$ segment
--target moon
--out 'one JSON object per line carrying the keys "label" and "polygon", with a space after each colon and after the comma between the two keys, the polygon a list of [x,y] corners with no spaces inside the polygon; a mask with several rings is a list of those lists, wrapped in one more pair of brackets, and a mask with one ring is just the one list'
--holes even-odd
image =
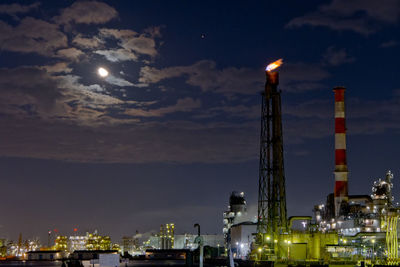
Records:
{"label": "moon", "polygon": [[98,74],[102,77],[104,78],[108,76],[109,74],[109,73],[105,68],[101,67],[99,68],[98,69]]}

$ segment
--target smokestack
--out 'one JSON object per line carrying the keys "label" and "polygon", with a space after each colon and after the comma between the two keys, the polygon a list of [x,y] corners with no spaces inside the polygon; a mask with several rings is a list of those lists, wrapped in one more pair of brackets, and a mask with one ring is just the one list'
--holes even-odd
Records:
{"label": "smokestack", "polygon": [[277,72],[268,72],[267,70],[266,75],[265,94],[266,99],[270,99],[272,96],[272,94],[277,92],[277,87],[279,83],[279,73]]}
{"label": "smokestack", "polygon": [[333,89],[335,96],[335,169],[334,173],[335,179],[334,198],[335,204],[335,217],[338,217],[340,214],[340,210],[342,202],[348,202],[348,172],[346,156],[346,135],[345,112],[345,101],[344,103],[345,87],[336,87]]}

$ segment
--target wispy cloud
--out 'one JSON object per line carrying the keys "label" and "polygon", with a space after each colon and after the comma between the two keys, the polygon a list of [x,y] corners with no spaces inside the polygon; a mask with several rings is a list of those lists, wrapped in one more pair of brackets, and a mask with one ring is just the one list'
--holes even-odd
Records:
{"label": "wispy cloud", "polygon": [[72,47],[70,48],[62,49],[57,51],[57,56],[64,58],[69,59],[73,61],[79,61],[81,57],[82,58],[83,58],[85,54],[80,50],[76,48]]}
{"label": "wispy cloud", "polygon": [[40,2],[36,2],[29,5],[23,5],[14,3],[12,4],[8,4],[0,5],[0,13],[7,14],[11,16],[16,19],[18,19],[17,14],[22,14],[27,13],[38,8],[40,6]]}
{"label": "wispy cloud", "polygon": [[[214,61],[206,60],[202,60],[188,66],[182,66],[170,67],[159,69],[153,67],[145,66],[141,69],[139,81],[144,84],[149,84],[158,83],[162,80],[179,77],[184,77],[187,84],[201,88],[205,92],[210,91],[227,95],[240,94],[254,94],[258,92],[264,82],[263,78],[260,74],[261,70],[246,68],[240,68],[230,67],[222,69],[218,69]],[[281,67],[282,77],[281,84],[285,91],[296,92],[319,89],[321,88],[319,82],[328,77],[329,73],[321,66],[317,64],[293,63],[288,63]]]}
{"label": "wispy cloud", "polygon": [[103,42],[105,42],[109,39],[117,40],[118,48],[98,50],[94,52],[104,56],[111,62],[126,61],[137,61],[139,56],[149,56],[153,58],[157,55],[156,44],[155,38],[159,37],[161,36],[159,27],[147,28],[142,35],[132,30],[108,29],[106,28],[100,29],[100,36]]}
{"label": "wispy cloud", "polygon": [[80,2],[75,2],[70,6],[62,10],[60,15],[54,18],[57,23],[66,25],[71,23],[82,24],[103,24],[117,17],[118,13],[114,8],[105,3],[96,1],[78,1]]}
{"label": "wispy cloud", "polygon": [[398,46],[399,44],[399,42],[394,40],[390,40],[392,41],[383,42],[381,45],[382,48],[386,48]]}
{"label": "wispy cloud", "polygon": [[30,17],[22,19],[18,25],[14,27],[5,23],[0,20],[0,41],[2,44],[2,49],[10,51],[26,53],[37,53],[46,56],[55,56],[55,50],[68,47],[67,37],[64,33],[60,31],[57,25],[41,20]]}
{"label": "wispy cloud", "polygon": [[72,43],[77,45],[83,48],[90,49],[96,48],[102,45],[103,43],[100,39],[94,36],[95,37],[85,37],[81,34],[76,35],[72,41]]}
{"label": "wispy cloud", "polygon": [[345,0],[333,0],[331,3],[322,5],[315,11],[293,19],[286,26],[290,28],[299,27],[307,25],[312,26],[320,26],[329,28],[338,31],[352,31],[364,35],[369,35],[376,32],[378,30],[385,24],[393,24],[398,22],[400,15],[400,3],[396,0],[383,0],[379,1],[371,0],[353,0],[349,1]]}
{"label": "wispy cloud", "polygon": [[355,58],[348,55],[348,54],[344,48],[342,49],[338,49],[332,46],[327,49],[327,50],[324,56],[323,57],[323,61],[324,59],[325,63],[333,66],[337,66],[348,63],[351,63],[355,61]]}
{"label": "wispy cloud", "polygon": [[201,101],[190,98],[185,98],[181,99],[178,99],[175,105],[173,105],[165,107],[161,107],[156,109],[128,108],[124,111],[124,114],[129,115],[135,117],[159,117],[163,116],[167,114],[178,112],[188,112],[201,107]]}
{"label": "wispy cloud", "polygon": [[110,75],[105,78],[105,81],[113,85],[114,85],[122,87],[131,86],[135,86],[134,84],[122,78],[114,76],[115,75]]}
{"label": "wispy cloud", "polygon": [[127,61],[137,61],[138,57],[133,53],[124,49],[111,49],[107,50],[97,50],[93,52],[100,55],[102,55],[108,60],[112,62]]}

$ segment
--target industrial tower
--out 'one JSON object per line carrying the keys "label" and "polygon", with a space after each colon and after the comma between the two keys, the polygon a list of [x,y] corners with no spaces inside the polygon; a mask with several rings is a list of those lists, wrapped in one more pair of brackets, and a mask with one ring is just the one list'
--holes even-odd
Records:
{"label": "industrial tower", "polygon": [[346,132],[345,109],[345,87],[336,87],[333,89],[335,97],[335,169],[334,173],[335,177],[334,200],[335,208],[335,217],[337,218],[341,215],[341,210],[342,206],[347,204],[348,198],[348,172],[346,154]]}
{"label": "industrial tower", "polygon": [[258,241],[258,245],[263,245],[270,244],[270,248],[280,232],[287,232],[287,218],[284,169],[282,127],[281,102],[281,97],[280,92],[277,88],[279,83],[279,73],[272,70],[280,65],[282,61],[278,61],[269,65],[266,70],[266,79],[265,90],[262,94],[261,125],[260,148],[259,177],[258,210],[258,223],[257,227]]}

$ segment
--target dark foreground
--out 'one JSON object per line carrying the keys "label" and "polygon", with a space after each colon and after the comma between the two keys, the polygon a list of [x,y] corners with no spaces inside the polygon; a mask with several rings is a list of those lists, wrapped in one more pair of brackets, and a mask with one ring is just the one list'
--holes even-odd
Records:
{"label": "dark foreground", "polygon": [[[183,260],[140,260],[136,261],[132,260],[128,263],[121,263],[119,267],[138,267],[159,266],[161,267],[166,266],[186,266],[185,261]],[[61,267],[62,263],[61,261],[0,261],[0,266],[25,267],[31,266],[34,267]],[[99,267],[99,264],[92,265],[88,260],[83,262],[84,267]],[[204,264],[204,267],[219,266],[225,266],[218,264],[219,265],[214,264]],[[197,264],[193,266],[198,266]]]}

